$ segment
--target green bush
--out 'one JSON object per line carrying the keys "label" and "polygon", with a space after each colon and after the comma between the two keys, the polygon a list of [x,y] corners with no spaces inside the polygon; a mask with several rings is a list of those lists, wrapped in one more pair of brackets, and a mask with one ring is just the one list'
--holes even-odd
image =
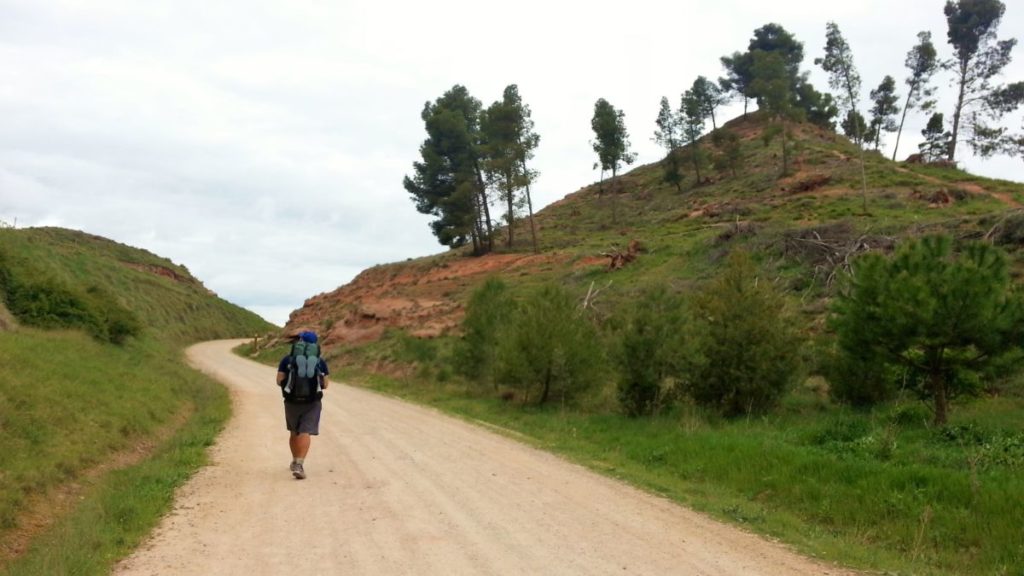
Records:
{"label": "green bush", "polygon": [[687,326],[682,299],[677,296],[670,294],[663,286],[644,292],[628,315],[619,342],[616,359],[619,369],[618,399],[624,413],[632,417],[655,414],[672,400],[671,382],[681,374],[690,354],[686,334]]}
{"label": "green bush", "polygon": [[[1021,342],[1024,337],[1024,299],[1011,282],[1005,252],[984,243],[968,244],[959,255],[953,253],[952,239],[945,236],[930,236],[905,244],[891,258],[871,252],[857,259],[845,289],[833,303],[830,325],[836,332],[838,348],[847,363],[858,366],[870,366],[873,371],[903,371],[908,388],[933,401],[936,425],[946,424],[950,400],[956,396],[978,393],[985,375],[1009,371],[1022,364]],[[868,392],[859,397],[872,397]]]}
{"label": "green bush", "polygon": [[485,281],[471,296],[466,308],[466,312],[462,325],[464,333],[455,345],[453,352],[453,364],[457,373],[467,378],[488,381],[492,380],[499,333],[507,323],[513,306],[505,284],[500,279],[492,277]]}
{"label": "green bush", "polygon": [[513,307],[506,327],[498,332],[499,341],[496,353],[496,374],[498,382],[521,391],[524,402],[535,400],[537,404],[544,404],[553,398],[571,403],[593,385],[601,373],[603,359],[594,328],[581,314],[579,306],[563,288],[553,285],[547,285],[533,292]]}
{"label": "green bush", "polygon": [[3,277],[3,295],[9,311],[21,323],[42,328],[68,328],[84,330],[98,340],[121,344],[128,338],[139,334],[143,326],[134,314],[115,300],[112,296],[95,287],[90,288],[84,292],[72,288],[52,278],[30,278],[26,282],[6,273]]}
{"label": "green bush", "polygon": [[860,408],[872,406],[893,399],[897,389],[896,382],[901,371],[895,370],[889,365],[854,355],[831,352],[825,364],[825,372],[830,384],[829,393],[831,398],[838,402]]}
{"label": "green bush", "polygon": [[699,327],[698,350],[693,368],[689,372],[688,384],[691,395],[698,404],[715,409],[727,416],[765,412],[775,407],[783,396],[801,378],[800,339],[785,309],[784,299],[770,282],[758,278],[755,268],[746,253],[736,252],[731,255],[722,274],[702,290],[696,298],[694,311],[695,321]]}

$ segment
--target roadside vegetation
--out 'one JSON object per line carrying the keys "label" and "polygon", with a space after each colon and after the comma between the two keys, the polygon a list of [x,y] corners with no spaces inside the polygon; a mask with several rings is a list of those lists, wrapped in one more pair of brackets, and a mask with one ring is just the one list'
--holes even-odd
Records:
{"label": "roadside vegetation", "polygon": [[208,293],[186,270],[152,254],[78,232],[58,229],[0,230],[0,288],[6,320],[0,324],[0,425],[4,445],[0,458],[0,574],[107,574],[114,562],[131,551],[170,507],[174,489],[202,464],[208,447],[230,412],[227,394],[219,384],[185,366],[180,349],[190,341],[264,333],[270,326],[257,317]]}

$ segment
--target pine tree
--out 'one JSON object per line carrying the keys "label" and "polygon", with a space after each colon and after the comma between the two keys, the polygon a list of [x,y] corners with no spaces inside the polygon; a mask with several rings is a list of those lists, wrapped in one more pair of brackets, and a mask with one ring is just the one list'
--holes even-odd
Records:
{"label": "pine tree", "polygon": [[[596,137],[591,146],[598,155],[599,161],[594,167],[601,167],[601,188],[603,192],[603,176],[605,170],[611,170],[613,181],[622,164],[632,164],[636,157],[629,149],[630,145],[628,134],[624,120],[624,112],[617,110],[608,102],[601,97],[595,103],[594,113],[591,123]],[[613,195],[613,221],[617,221],[617,210]]]}
{"label": "pine tree", "polygon": [[859,148],[865,145],[860,139],[862,135],[868,134],[868,125],[860,111],[850,110],[841,122],[840,127],[844,135],[851,139]]}
{"label": "pine tree", "polygon": [[[481,136],[483,156],[482,164],[488,180],[498,188],[499,196],[506,206],[507,246],[511,247],[514,242],[515,212],[525,204],[529,207],[534,250],[538,250],[532,218],[532,202],[529,198],[529,186],[536,174],[527,169],[526,160],[531,157],[540,137],[533,132],[528,108],[522,102],[516,85],[509,85],[504,92],[502,101],[495,102],[481,114]],[[521,196],[519,191],[524,189],[526,193]]]}
{"label": "pine tree", "polygon": [[771,282],[759,277],[749,256],[739,251],[730,254],[722,273],[696,295],[693,318],[698,321],[697,334],[688,381],[690,391],[697,404],[717,409],[727,416],[763,413],[776,406],[782,397],[798,380],[800,372],[800,338],[787,311],[784,298]]}
{"label": "pine tree", "polygon": [[1004,114],[1017,108],[1024,100],[1024,93],[1003,86],[993,85],[992,81],[1011,60],[1011,52],[1017,42],[1016,38],[997,40],[997,29],[1006,7],[1000,0],[949,0],[943,8],[947,19],[949,43],[954,47],[955,56],[946,66],[954,71],[958,94],[953,113],[952,130],[947,159],[954,162],[958,141],[965,140],[974,152],[984,157],[997,153],[1016,153],[1016,136],[1009,135],[1005,128],[989,125],[990,121],[998,121]]}
{"label": "pine tree", "polygon": [[948,419],[949,401],[957,395],[972,393],[979,374],[994,364],[1012,362],[1018,366],[1023,358],[1019,353],[1024,332],[1024,301],[1013,287],[1005,255],[995,247],[982,243],[969,245],[958,257],[952,254],[952,242],[948,237],[935,236],[909,242],[890,258],[874,253],[862,256],[855,262],[848,286],[834,302],[830,325],[835,330],[840,353],[860,363],[876,366],[900,366],[906,371],[906,383],[934,402],[934,422],[943,426]]}
{"label": "pine tree", "polygon": [[697,185],[701,185],[701,178],[700,167],[704,158],[700,145],[700,139],[704,132],[705,124],[709,110],[708,102],[701,91],[704,86],[701,82],[702,78],[698,78],[690,89],[684,92],[682,96],[679,115],[683,142],[689,145],[688,154],[691,160],[695,172]]}
{"label": "pine tree", "polygon": [[[825,56],[814,61],[829,74],[829,86],[840,92],[839,100],[841,107],[847,110],[847,118],[853,112],[857,112],[861,85],[861,78],[854,64],[852,52],[847,42],[838,27],[833,21],[826,24],[826,41]],[[867,195],[865,163],[863,146],[861,145],[860,154],[860,160],[862,180],[862,197],[863,211],[867,214]],[[864,139],[859,122],[854,122],[857,129],[855,141],[860,145]]]}
{"label": "pine tree", "polygon": [[480,141],[479,126],[480,102],[471,96],[464,86],[456,85],[434,103],[427,102],[421,115],[429,136],[420,147],[421,161],[415,162],[413,177],[406,176],[402,184],[412,196],[418,211],[438,217],[431,224],[432,231],[443,245],[457,247],[472,241],[475,255],[491,250],[492,231],[485,185],[480,165]]}
{"label": "pine tree", "polygon": [[723,94],[720,87],[703,76],[698,76],[691,89],[695,98],[699,101],[705,118],[709,118],[712,122],[713,130],[717,130],[717,126],[715,112],[719,107],[727,101],[727,96]]}
{"label": "pine tree", "polygon": [[874,142],[874,149],[879,150],[882,131],[893,132],[897,129],[894,117],[900,112],[897,105],[898,99],[895,90],[895,80],[890,76],[886,75],[878,87],[870,92],[870,98],[873,104],[871,111],[871,121],[868,131],[871,138]]}
{"label": "pine tree", "polygon": [[918,34],[918,43],[908,53],[904,65],[911,71],[905,82],[908,88],[908,93],[903,108],[903,112],[897,132],[897,137],[893,152],[892,160],[895,161],[902,131],[907,114],[911,108],[920,108],[924,111],[929,111],[934,104],[930,97],[934,94],[934,88],[930,84],[931,78],[938,68],[937,52],[931,41],[931,32],[923,31]]}
{"label": "pine tree", "polygon": [[794,105],[790,79],[784,59],[778,53],[758,52],[754,54],[753,74],[749,92],[777,125],[765,135],[771,139],[777,134],[781,134],[782,144],[782,176],[788,175],[789,168],[788,123],[794,120],[799,120],[802,116],[802,111]]}
{"label": "pine tree", "polygon": [[680,168],[679,158],[677,150],[681,145],[679,119],[677,115],[672,109],[667,98],[662,97],[658,116],[656,120],[657,129],[654,134],[653,140],[666,149],[667,154],[663,162],[663,181],[675,186],[678,192],[682,192],[681,183],[683,178]]}
{"label": "pine tree", "polygon": [[948,149],[950,144],[951,134],[945,130],[944,123],[944,118],[942,113],[933,113],[928,122],[925,129],[921,132],[924,138],[923,142],[919,144],[919,150],[924,160],[929,163],[936,162],[948,157]]}

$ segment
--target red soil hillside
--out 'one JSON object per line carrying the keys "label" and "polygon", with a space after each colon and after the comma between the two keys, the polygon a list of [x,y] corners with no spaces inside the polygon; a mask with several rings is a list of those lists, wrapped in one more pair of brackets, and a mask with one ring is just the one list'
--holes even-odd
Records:
{"label": "red soil hillside", "polygon": [[560,252],[537,254],[490,254],[479,257],[467,257],[451,252],[446,254],[407,262],[377,266],[363,271],[352,282],[333,291],[312,297],[299,309],[292,313],[285,328],[285,334],[307,327],[319,331],[327,344],[376,341],[387,328],[401,328],[418,337],[434,337],[445,333],[460,324],[468,292],[488,276],[530,272],[566,262],[571,256]]}

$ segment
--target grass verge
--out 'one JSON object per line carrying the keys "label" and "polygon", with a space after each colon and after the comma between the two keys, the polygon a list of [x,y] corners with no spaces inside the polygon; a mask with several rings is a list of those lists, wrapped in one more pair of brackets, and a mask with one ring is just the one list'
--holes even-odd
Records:
{"label": "grass verge", "polygon": [[[130,552],[169,509],[175,489],[206,461],[206,451],[230,414],[229,398],[223,387],[185,365],[175,346],[142,340],[120,347],[99,343],[80,333],[45,332],[23,329],[16,334],[0,334],[0,363],[21,369],[0,371],[0,423],[4,437],[4,449],[0,454],[3,481],[0,485],[0,537],[8,538],[16,531],[23,530],[25,504],[70,491],[77,501],[32,539],[29,548],[0,559],[0,575],[107,574],[116,561]],[[96,476],[88,473],[119,452],[136,450],[140,445],[152,444],[152,453],[143,461],[119,469],[116,465]]]}
{"label": "grass verge", "polygon": [[983,400],[958,407],[953,426],[942,430],[929,427],[927,409],[916,403],[905,403],[866,413],[836,408],[807,390],[793,395],[780,412],[764,419],[725,421],[687,407],[654,419],[629,419],[616,414],[517,407],[502,402],[491,392],[472,389],[455,382],[441,383],[415,378],[392,378],[363,372],[339,370],[337,378],[517,433],[517,438],[564,456],[604,474],[617,477],[744,528],[787,542],[803,553],[837,564],[894,574],[1017,574],[1024,563],[1024,543],[1019,536],[1024,520],[1024,398]]}

